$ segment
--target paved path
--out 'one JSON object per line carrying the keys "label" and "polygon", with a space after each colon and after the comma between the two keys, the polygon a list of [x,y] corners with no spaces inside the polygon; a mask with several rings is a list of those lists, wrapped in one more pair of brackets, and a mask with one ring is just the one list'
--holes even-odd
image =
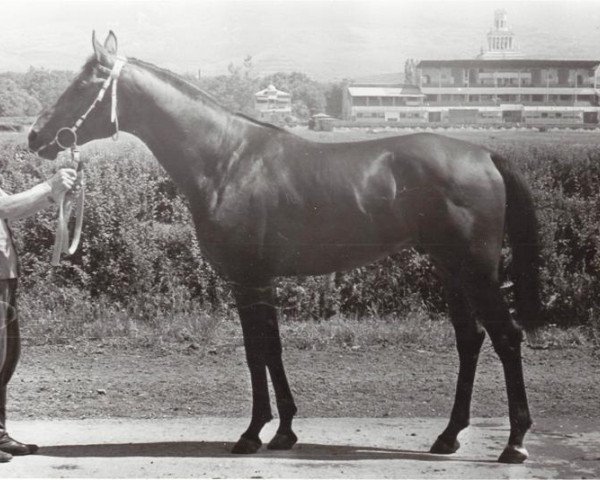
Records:
{"label": "paved path", "polygon": [[[301,443],[289,452],[273,452],[263,449],[253,456],[233,456],[228,451],[245,425],[247,419],[215,418],[178,418],[151,420],[111,419],[17,421],[9,423],[14,437],[27,441],[36,440],[42,448],[36,456],[14,458],[10,463],[0,464],[0,478],[49,478],[90,477],[133,478],[147,477],[296,478],[540,478],[600,478],[600,421],[577,423],[563,420],[539,421],[526,442],[532,458],[523,465],[502,465],[495,462],[509,436],[506,419],[474,419],[470,428],[460,436],[462,447],[454,456],[439,456],[426,453],[430,444],[445,425],[445,418],[308,418],[295,420],[295,427]],[[275,421],[265,427],[263,440],[269,440],[276,427]]]}

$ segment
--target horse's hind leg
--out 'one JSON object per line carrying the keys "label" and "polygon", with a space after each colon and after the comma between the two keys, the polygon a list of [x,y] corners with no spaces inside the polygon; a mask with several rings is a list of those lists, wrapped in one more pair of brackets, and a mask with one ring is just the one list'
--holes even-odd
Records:
{"label": "horse's hind leg", "polygon": [[532,424],[525,389],[521,353],[522,331],[510,317],[508,309],[501,295],[498,282],[494,277],[478,277],[472,276],[466,286],[466,290],[470,302],[483,324],[502,363],[506,382],[509,410],[510,425],[511,429],[508,444],[499,458],[500,463],[521,463],[528,458],[528,454],[523,445],[524,436]]}
{"label": "horse's hind leg", "polygon": [[457,347],[460,363],[454,404],[448,425],[429,450],[433,453],[442,454],[450,454],[456,452],[460,446],[457,437],[460,432],[469,425],[471,399],[475,375],[480,349],[485,336],[483,329],[477,322],[474,316],[461,287],[454,284],[448,284],[448,302],[451,320],[455,330]]}

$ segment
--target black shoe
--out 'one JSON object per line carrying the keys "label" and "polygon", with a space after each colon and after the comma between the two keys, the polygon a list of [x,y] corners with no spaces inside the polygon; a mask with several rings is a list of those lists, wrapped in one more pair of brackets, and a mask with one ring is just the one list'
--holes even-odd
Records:
{"label": "black shoe", "polygon": [[13,439],[7,434],[4,434],[0,439],[0,452],[7,454],[18,456],[27,455],[35,453],[38,449],[38,445],[28,444],[24,444]]}
{"label": "black shoe", "polygon": [[0,463],[3,463],[8,462],[12,459],[12,455],[11,454],[0,451]]}

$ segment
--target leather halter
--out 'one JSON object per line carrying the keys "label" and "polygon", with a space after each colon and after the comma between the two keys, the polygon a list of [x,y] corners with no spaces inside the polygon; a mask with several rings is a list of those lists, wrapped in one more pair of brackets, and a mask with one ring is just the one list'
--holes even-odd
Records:
{"label": "leather halter", "polygon": [[[72,127],[64,127],[58,130],[53,141],[38,151],[54,143],[64,150],[70,149],[73,160],[76,164],[78,181],[81,185],[78,199],[69,199],[64,192],[59,199],[59,210],[57,227],[51,263],[54,267],[59,265],[61,254],[65,253],[71,255],[77,250],[81,235],[83,220],[83,207],[85,195],[84,190],[84,180],[83,163],[80,159],[77,143],[77,131],[91,112],[103,99],[107,90],[112,84],[111,95],[111,121],[115,126],[115,132],[112,137],[116,141],[118,137],[119,129],[117,110],[117,83],[121,70],[126,62],[125,58],[117,56],[109,76],[104,82],[96,98],[88,109],[78,119]],[[68,222],[73,206],[74,200],[76,211],[75,228],[72,241],[69,241]]]}
{"label": "leather halter", "polygon": [[[119,128],[117,109],[117,84],[119,76],[123,67],[128,60],[123,57],[117,56],[109,75],[105,80],[96,98],[89,107],[76,121],[72,127],[63,127],[57,132],[53,142],[63,149],[70,148],[76,145],[77,137],[76,133],[88,116],[103,99],[107,90],[112,84],[111,93],[111,113],[110,120],[115,126],[115,132],[113,136],[114,141],[118,138]],[[58,136],[66,130],[70,130],[74,136],[73,145],[69,146],[61,144]]]}

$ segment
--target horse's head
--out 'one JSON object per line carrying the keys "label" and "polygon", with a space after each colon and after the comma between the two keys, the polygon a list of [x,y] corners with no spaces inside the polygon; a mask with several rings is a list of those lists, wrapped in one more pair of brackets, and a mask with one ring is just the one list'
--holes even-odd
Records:
{"label": "horse's head", "polygon": [[81,71],[52,107],[45,108],[29,131],[29,148],[44,158],[55,159],[59,152],[70,145],[65,145],[72,137],[68,131],[62,130],[67,140],[56,137],[60,129],[70,129],[76,132],[77,145],[81,145],[92,140],[111,136],[116,131],[111,118],[111,91],[106,92],[109,86],[111,77],[115,80],[123,60],[117,57],[117,40],[112,30],[107,37],[103,46],[97,41],[94,33],[92,37],[94,52]]}

